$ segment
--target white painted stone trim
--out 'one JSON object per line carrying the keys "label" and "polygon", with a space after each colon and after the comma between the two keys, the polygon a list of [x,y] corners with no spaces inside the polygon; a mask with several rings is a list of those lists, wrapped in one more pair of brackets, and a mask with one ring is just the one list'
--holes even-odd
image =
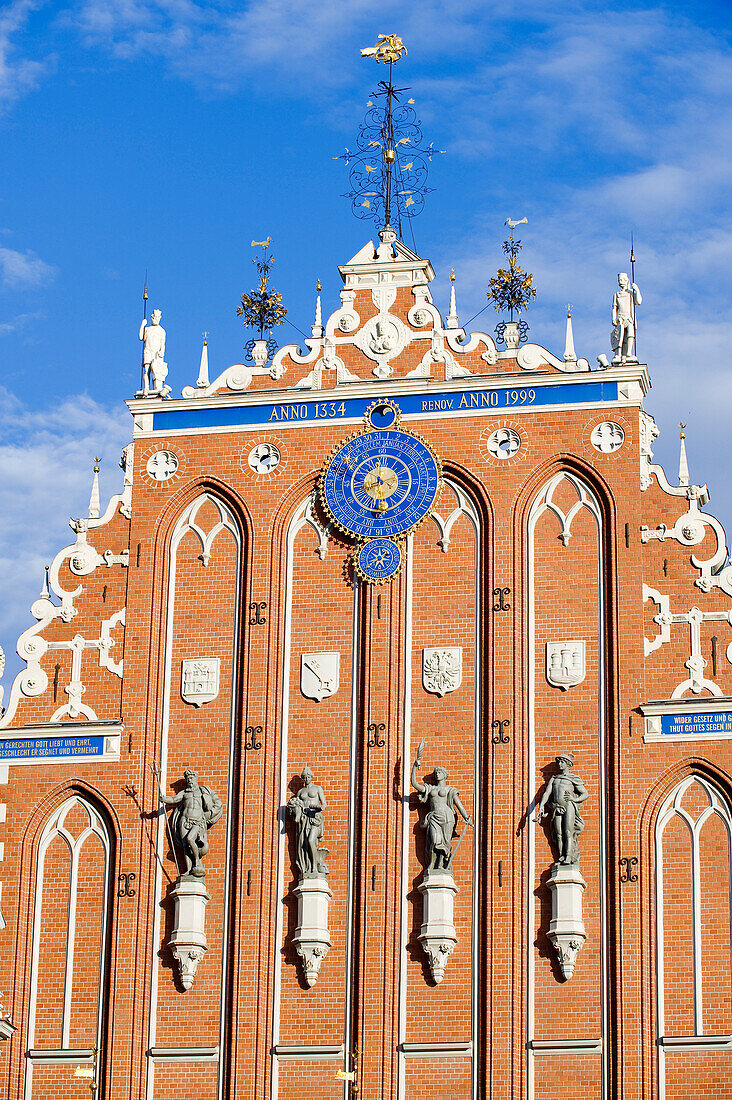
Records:
{"label": "white painted stone trim", "polygon": [[344,1044],[337,1044],[316,1046],[279,1044],[273,1048],[274,1056],[280,1061],[291,1061],[310,1060],[314,1061],[329,1060],[341,1060],[344,1055]]}
{"label": "white painted stone trim", "polygon": [[[210,492],[204,492],[185,509],[178,520],[171,539],[169,553],[169,575],[166,610],[167,614],[163,681],[163,704],[160,725],[161,755],[159,763],[161,784],[164,790],[167,782],[168,736],[171,692],[179,692],[179,670],[172,670],[172,646],[175,606],[177,549],[184,536],[194,529],[203,553],[207,553],[210,561],[214,539],[212,532],[205,533],[195,522],[199,511],[207,500],[218,510],[219,521],[215,526],[217,535],[225,530],[233,537],[237,549],[235,606],[239,609],[242,566],[242,536],[233,514],[221,498]],[[157,1025],[158,957],[162,910],[161,906],[163,857],[167,841],[165,823],[159,819],[157,832],[154,889],[155,898],[152,945],[149,960],[151,978],[148,1008],[148,1038],[150,1050],[154,1050]],[[226,802],[226,856],[224,882],[231,883],[232,788],[234,773],[233,761],[238,697],[237,659],[241,626],[239,613],[237,614],[232,640],[231,658],[232,662],[228,782]],[[223,1044],[226,1026],[226,1003],[228,968],[223,964],[220,992],[219,1019],[219,1049]],[[155,1060],[148,1051],[145,1100],[154,1100],[155,1080]],[[225,962],[228,943],[228,892],[223,901],[222,958]],[[223,1076],[219,1068],[216,1099],[223,1100]]]}
{"label": "white painted stone trim", "polygon": [[602,1055],[603,1044],[601,1038],[589,1038],[585,1039],[577,1038],[578,1039],[554,1040],[533,1040],[528,1044],[534,1055]]}
{"label": "white painted stone trim", "polygon": [[398,1048],[403,1055],[407,1059],[420,1058],[428,1059],[437,1058],[473,1057],[473,1046],[472,1041],[467,1042],[401,1043]]}
{"label": "white painted stone trim", "polygon": [[[573,483],[583,504],[591,513],[597,526],[598,568],[594,579],[598,594],[598,767],[597,816],[599,824],[600,866],[607,866],[607,848],[605,798],[605,666],[602,513],[597,499],[589,486],[575,474],[564,471],[551,478],[535,497],[528,518],[528,556],[529,566],[527,631],[529,652],[527,747],[527,772],[533,785],[537,772],[535,746],[535,694],[537,677],[544,678],[544,666],[536,663],[536,636],[534,606],[536,595],[534,579],[534,536],[536,523],[541,514],[549,508],[552,493],[564,478]],[[534,1056],[540,1052],[533,1044],[544,1042],[534,1036],[535,1016],[535,945],[536,925],[534,885],[536,862],[536,830],[527,822],[527,884],[526,905],[528,914],[526,944],[527,989],[526,1038],[527,1052],[526,1099],[534,1100]],[[600,992],[602,1031],[600,1038],[602,1059],[602,1100],[609,1099],[609,1072],[602,1038],[608,1031],[608,966],[606,881],[601,875],[600,885],[601,961],[601,988]],[[568,536],[566,518],[560,509],[552,508],[563,533]],[[537,803],[535,794],[531,793],[527,819],[532,815]],[[560,540],[557,540],[557,553],[561,554]],[[573,507],[569,514],[576,514]]]}
{"label": "white painted stone trim", "polygon": [[174,1048],[154,1047],[149,1048],[147,1052],[149,1058],[155,1062],[184,1062],[217,1061],[219,1054],[219,1046],[207,1047]]}

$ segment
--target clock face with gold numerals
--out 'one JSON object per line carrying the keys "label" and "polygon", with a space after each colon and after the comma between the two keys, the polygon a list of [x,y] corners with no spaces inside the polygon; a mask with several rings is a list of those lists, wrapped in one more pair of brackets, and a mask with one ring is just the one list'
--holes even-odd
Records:
{"label": "clock face with gold numerals", "polygon": [[358,433],[339,446],[327,462],[320,479],[320,499],[328,515],[342,531],[360,538],[391,538],[409,533],[426,519],[434,507],[441,485],[441,469],[439,460],[427,443],[419,437],[397,429],[377,429]]}

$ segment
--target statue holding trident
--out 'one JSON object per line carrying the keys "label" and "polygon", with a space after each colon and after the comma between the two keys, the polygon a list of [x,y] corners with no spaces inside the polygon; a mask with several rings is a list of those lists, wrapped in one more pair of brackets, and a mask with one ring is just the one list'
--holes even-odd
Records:
{"label": "statue holding trident", "polygon": [[425,864],[426,872],[435,871],[452,872],[452,861],[464,834],[464,829],[454,853],[452,849],[452,842],[456,821],[456,811],[458,811],[466,823],[466,827],[473,826],[473,820],[463,806],[456,788],[447,785],[448,771],[443,765],[437,765],[434,770],[437,784],[420,783],[417,773],[422,759],[425,741],[423,737],[419,745],[411,773],[411,785],[418,793],[419,802],[427,803],[428,810],[420,826],[425,830]]}
{"label": "statue holding trident", "polygon": [[630,280],[628,273],[618,273],[618,282],[619,288],[613,297],[611,344],[614,353],[613,358],[613,363],[618,363],[629,360],[636,361],[633,353],[636,334],[636,307],[642,303],[642,297],[638,286]]}
{"label": "statue holding trident", "polygon": [[185,870],[179,874],[179,878],[204,878],[206,874],[201,861],[209,852],[207,836],[208,829],[220,819],[223,813],[223,806],[220,797],[207,786],[199,784],[197,771],[188,768],[184,773],[185,787],[180,793],[169,797],[164,794],[160,786],[160,774],[158,768],[152,767],[158,783],[159,798],[163,805],[175,807],[168,826],[171,845],[180,849],[183,855]]}

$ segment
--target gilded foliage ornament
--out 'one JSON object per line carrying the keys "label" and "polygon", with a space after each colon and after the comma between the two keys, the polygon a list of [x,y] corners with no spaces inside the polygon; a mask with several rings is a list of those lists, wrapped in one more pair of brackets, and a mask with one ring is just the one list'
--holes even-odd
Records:
{"label": "gilded foliage ornament", "polygon": [[495,276],[490,279],[487,296],[498,312],[509,311],[510,321],[514,322],[514,314],[519,314],[527,308],[530,302],[536,295],[536,290],[533,284],[533,275],[524,271],[518,264],[517,258],[523,244],[518,240],[514,240],[512,233],[508,240],[503,242],[502,248],[508,259],[508,269],[500,268]]}
{"label": "gilded foliage ornament", "polygon": [[237,315],[241,317],[244,326],[259,330],[258,340],[264,340],[266,331],[271,336],[272,327],[283,324],[288,311],[282,302],[282,294],[268,284],[274,259],[268,249],[272,239],[268,237],[264,242],[252,242],[252,247],[262,247],[261,255],[254,257],[253,262],[257,268],[259,279],[258,287],[247,294],[242,294],[241,304],[237,309]]}

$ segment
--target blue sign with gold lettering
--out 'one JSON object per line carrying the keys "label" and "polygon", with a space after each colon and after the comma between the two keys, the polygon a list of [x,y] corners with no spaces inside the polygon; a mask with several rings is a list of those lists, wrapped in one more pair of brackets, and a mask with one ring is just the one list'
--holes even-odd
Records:
{"label": "blue sign with gold lettering", "polygon": [[84,735],[56,736],[46,737],[36,737],[0,738],[0,761],[28,761],[38,759],[39,763],[48,760],[60,761],[65,758],[72,759],[101,756],[104,752],[104,735]]}

